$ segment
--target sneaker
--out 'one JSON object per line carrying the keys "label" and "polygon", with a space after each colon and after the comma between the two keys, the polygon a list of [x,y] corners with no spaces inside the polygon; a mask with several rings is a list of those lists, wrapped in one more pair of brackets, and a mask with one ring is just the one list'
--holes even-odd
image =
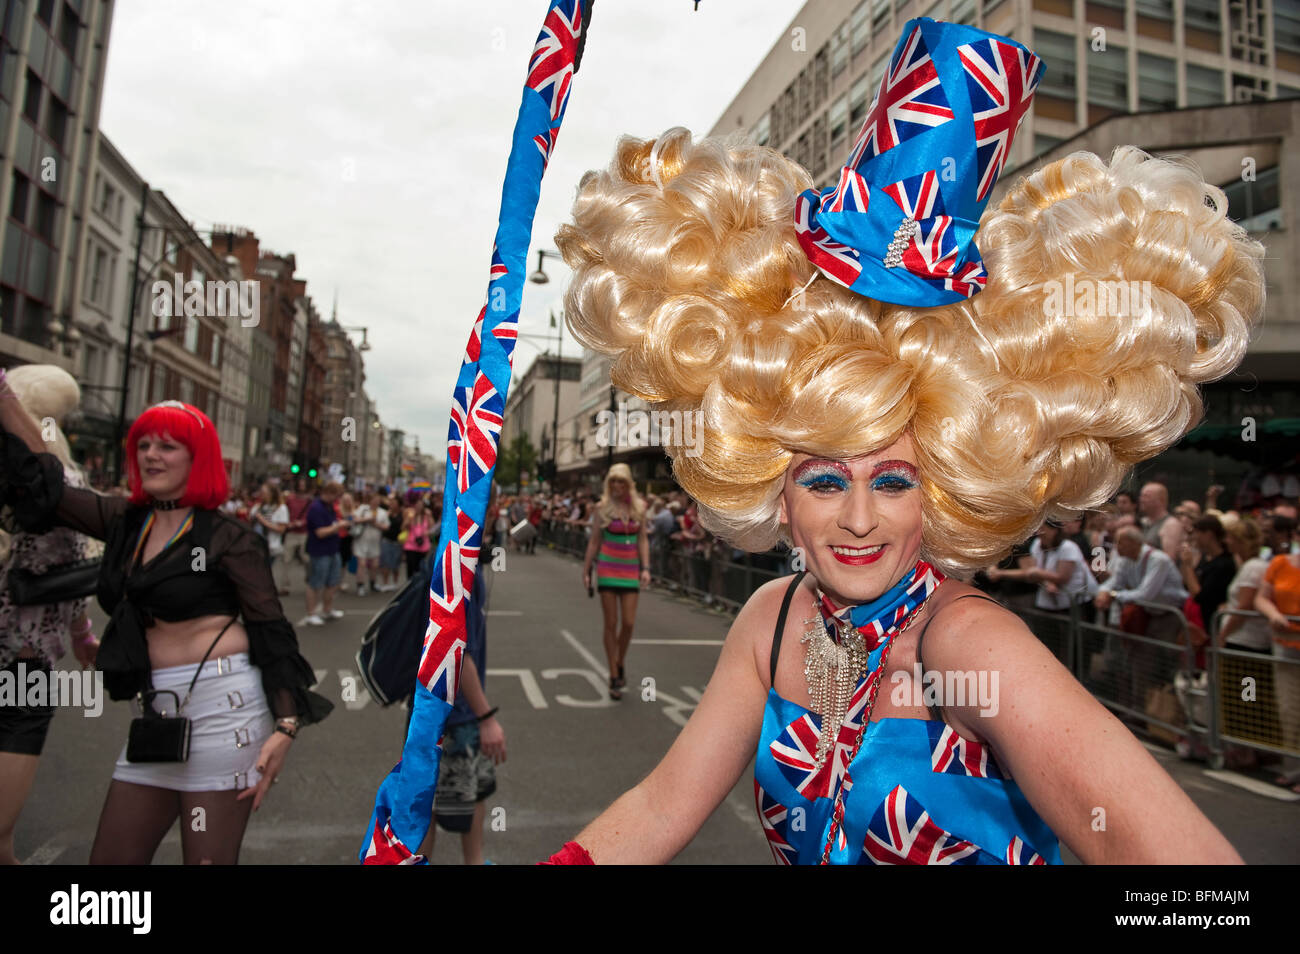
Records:
{"label": "sneaker", "polygon": [[312,626],[324,626],[324,621],[319,614],[310,614],[299,621],[299,626],[309,625]]}
{"label": "sneaker", "polygon": [[327,619],[342,619],[345,615],[343,611],[336,609],[330,611],[327,615]]}

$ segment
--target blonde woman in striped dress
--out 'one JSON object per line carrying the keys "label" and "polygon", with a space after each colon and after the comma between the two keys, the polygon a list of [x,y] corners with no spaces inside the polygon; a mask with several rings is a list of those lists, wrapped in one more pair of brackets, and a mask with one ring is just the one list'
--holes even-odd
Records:
{"label": "blonde woman in striped dress", "polygon": [[584,561],[583,585],[590,590],[593,584],[592,571],[595,563],[595,585],[599,590],[604,621],[603,640],[610,670],[610,698],[618,701],[626,684],[624,665],[633,630],[640,585],[650,585],[649,553],[644,500],[637,492],[628,465],[619,462],[611,467],[605,478],[603,495],[592,516],[592,529]]}

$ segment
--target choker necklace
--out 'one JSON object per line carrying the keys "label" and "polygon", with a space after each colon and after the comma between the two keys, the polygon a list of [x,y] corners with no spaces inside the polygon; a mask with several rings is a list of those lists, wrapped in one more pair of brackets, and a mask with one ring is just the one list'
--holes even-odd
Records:
{"label": "choker necklace", "polygon": [[822,766],[837,737],[860,679],[873,668],[882,667],[882,656],[892,643],[892,639],[909,625],[925,601],[945,579],[944,575],[924,561],[919,561],[895,586],[870,603],[838,608],[817,588],[818,616],[803,621],[810,627],[800,640],[806,647],[805,674],[813,710],[821,715],[821,723],[815,759],[818,766]]}
{"label": "choker necklace", "polygon": [[166,511],[178,509],[178,500],[152,500],[152,508],[159,511]]}

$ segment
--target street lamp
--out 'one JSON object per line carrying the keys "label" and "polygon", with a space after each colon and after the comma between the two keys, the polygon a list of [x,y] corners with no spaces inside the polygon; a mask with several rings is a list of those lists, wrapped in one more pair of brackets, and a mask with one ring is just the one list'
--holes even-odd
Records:
{"label": "street lamp", "polygon": [[360,326],[354,326],[340,325],[338,326],[346,332],[356,332],[358,331],[362,333],[362,341],[357,347],[357,351],[364,352],[371,350],[371,347],[368,342],[368,327]]}
{"label": "street lamp", "polygon": [[548,257],[563,261],[563,256],[558,252],[539,248],[538,253],[538,266],[536,270],[529,275],[529,281],[538,284],[545,284],[549,282],[549,278],[544,269],[544,260]]}

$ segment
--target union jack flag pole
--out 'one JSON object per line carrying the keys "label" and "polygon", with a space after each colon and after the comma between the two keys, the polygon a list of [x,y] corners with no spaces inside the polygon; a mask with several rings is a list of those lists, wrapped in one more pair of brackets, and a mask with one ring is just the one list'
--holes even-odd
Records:
{"label": "union jack flag pole", "polygon": [[529,60],[528,71],[509,156],[485,304],[475,320],[454,391],[450,422],[440,550],[430,590],[430,614],[416,683],[413,716],[401,759],[381,784],[359,858],[363,864],[426,864],[418,850],[430,823],[445,724],[458,690],[466,635],[465,606],[475,577],[508,388],[533,220],[539,196],[541,180],[555,144],[584,45],[594,0],[550,0],[543,26]]}

